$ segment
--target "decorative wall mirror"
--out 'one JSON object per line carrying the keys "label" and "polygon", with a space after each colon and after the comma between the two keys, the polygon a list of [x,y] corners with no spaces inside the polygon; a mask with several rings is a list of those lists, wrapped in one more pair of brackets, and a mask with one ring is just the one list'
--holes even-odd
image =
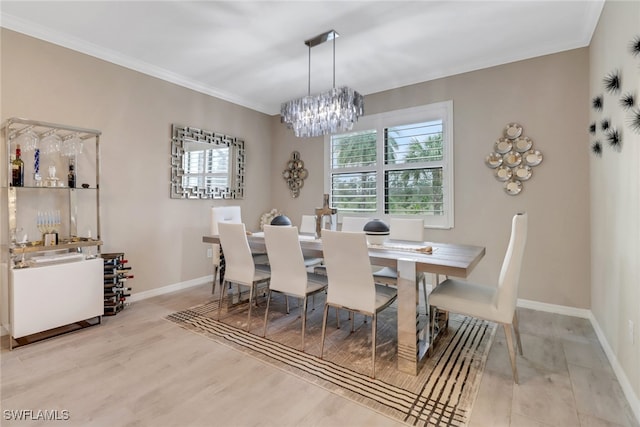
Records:
{"label": "decorative wall mirror", "polygon": [[186,127],[174,124],[172,128],[171,163],[171,198],[206,199],[243,199],[244,187],[244,170],[245,160],[244,141],[234,137],[191,127]]}

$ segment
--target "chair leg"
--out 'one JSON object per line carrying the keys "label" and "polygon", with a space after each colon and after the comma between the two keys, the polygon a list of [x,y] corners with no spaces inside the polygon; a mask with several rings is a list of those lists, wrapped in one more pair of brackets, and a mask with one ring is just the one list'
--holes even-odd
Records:
{"label": "chair leg", "polygon": [[290,313],[290,309],[288,295],[285,295],[286,310],[286,314],[289,314]]}
{"label": "chair leg", "polygon": [[306,328],[307,310],[308,298],[306,295],[304,298],[303,304],[302,321],[302,334],[301,332],[302,338],[302,347],[301,349],[304,353],[305,347],[305,332]]}
{"label": "chair leg", "polygon": [[218,316],[217,320],[220,320],[221,314],[222,305],[224,300],[226,287],[223,285],[225,285],[224,282],[221,282],[220,285],[220,291],[221,295],[219,301]]}
{"label": "chair leg", "polygon": [[435,306],[431,306],[429,307],[428,308],[430,333],[429,342],[429,349],[432,349],[435,339],[435,327],[436,313],[437,309]]}
{"label": "chair leg", "polygon": [[523,355],[523,353],[520,335],[519,328],[519,322],[517,312],[518,311],[514,311],[513,321],[513,325],[516,337],[518,350],[520,355]]}
{"label": "chair leg", "polygon": [[428,311],[428,299],[427,290],[426,277],[423,273],[421,279],[424,299],[425,313],[426,315]]}
{"label": "chair leg", "polygon": [[375,378],[375,374],[376,344],[377,321],[377,313],[372,314],[372,367],[371,378]]}
{"label": "chair leg", "polygon": [[254,288],[255,284],[251,284],[250,286],[249,303],[247,326],[246,331],[249,331],[250,327],[251,320],[252,306],[252,302],[254,294]]}
{"label": "chair leg", "polygon": [[322,335],[321,342],[321,353],[320,358],[323,359],[323,354],[326,330],[327,320],[329,305],[325,303],[324,311],[323,316]]}
{"label": "chair leg", "polygon": [[[350,313],[351,333],[354,333],[355,331],[355,312],[351,313]],[[365,319],[366,321],[366,317],[365,315]]]}
{"label": "chair leg", "polygon": [[266,337],[267,327],[268,314],[270,305],[271,295],[271,289],[269,289],[267,297],[267,301],[265,315],[264,324],[263,337]]}
{"label": "chair leg", "polygon": [[336,312],[336,319],[337,325],[337,329],[340,329],[339,311],[339,310],[336,306],[335,310]]}
{"label": "chair leg", "polygon": [[212,296],[215,292],[215,287],[217,279],[219,266],[214,266],[213,280],[212,287]]}
{"label": "chair leg", "polygon": [[506,338],[507,345],[509,353],[514,381],[518,385],[518,377],[516,361],[516,357],[515,353],[514,348],[513,338],[510,324],[504,323],[503,326]]}

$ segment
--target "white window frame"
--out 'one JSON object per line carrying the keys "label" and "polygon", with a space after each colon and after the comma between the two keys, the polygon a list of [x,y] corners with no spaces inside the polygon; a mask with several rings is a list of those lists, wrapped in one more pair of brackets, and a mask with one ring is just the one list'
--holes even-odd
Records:
{"label": "white window frame", "polygon": [[[376,173],[378,177],[376,192],[378,194],[376,212],[366,215],[389,221],[389,217],[405,217],[424,218],[426,228],[450,229],[454,227],[454,163],[453,140],[453,101],[449,100],[422,106],[363,116],[348,133],[375,129],[377,137],[376,149],[377,153]],[[444,215],[390,215],[384,213],[384,175],[385,169],[402,169],[405,165],[395,165],[391,168],[385,168],[384,159],[384,129],[397,126],[430,121],[442,120],[443,132],[443,197]],[[331,176],[332,170],[330,149],[331,145],[331,135],[326,135],[324,139],[324,148],[325,193],[331,194]],[[338,209],[338,219],[341,223],[342,215]],[[406,168],[413,168],[412,164],[407,164]],[[356,216],[351,213],[347,216]]]}

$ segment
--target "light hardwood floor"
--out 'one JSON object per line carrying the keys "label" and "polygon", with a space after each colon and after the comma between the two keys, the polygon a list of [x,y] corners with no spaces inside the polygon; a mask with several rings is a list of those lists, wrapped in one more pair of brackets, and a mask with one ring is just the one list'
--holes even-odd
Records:
{"label": "light hardwood floor", "polygon": [[[104,318],[102,325],[9,351],[4,341],[1,356],[1,425],[117,426],[396,426],[401,424],[240,353],[183,329],[164,319],[167,314],[207,301],[210,297],[210,285],[204,285],[135,303],[117,316]],[[620,387],[588,321],[570,317],[521,309],[520,314],[524,356],[517,358],[521,385],[513,385],[503,334],[499,333],[492,347],[469,426],[638,426],[624,398]],[[7,419],[7,410],[68,410],[69,421],[12,421]]]}

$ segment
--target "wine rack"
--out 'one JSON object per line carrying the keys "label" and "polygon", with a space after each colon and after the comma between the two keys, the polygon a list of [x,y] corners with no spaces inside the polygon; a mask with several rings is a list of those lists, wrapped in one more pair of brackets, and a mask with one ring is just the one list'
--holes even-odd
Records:
{"label": "wine rack", "polygon": [[131,288],[127,281],[134,278],[130,266],[126,265],[129,261],[124,258],[124,253],[103,253],[100,255],[103,259],[104,265],[104,315],[109,316],[116,315],[128,305],[127,298],[130,297]]}

